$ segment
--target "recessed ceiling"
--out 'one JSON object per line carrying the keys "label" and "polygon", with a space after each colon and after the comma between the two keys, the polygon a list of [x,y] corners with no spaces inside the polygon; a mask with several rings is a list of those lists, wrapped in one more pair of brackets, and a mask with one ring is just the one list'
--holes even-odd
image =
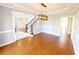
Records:
{"label": "recessed ceiling", "polygon": [[[67,6],[70,4],[63,4],[51,3],[44,3],[47,7],[46,8],[47,12],[52,11],[58,10],[70,7],[71,6]],[[44,6],[43,8],[40,3],[26,3],[28,4],[23,4],[21,5],[26,6],[30,8],[34,9],[38,11],[41,11],[41,7],[43,11],[44,10]]]}
{"label": "recessed ceiling", "polygon": [[[49,13],[61,12],[65,11],[63,12],[67,11],[65,12],[69,11],[73,11],[77,9],[78,8],[76,8],[78,4],[72,3],[44,3],[47,7],[46,6],[46,11],[49,15]],[[36,11],[41,12],[41,8],[44,13],[45,9],[45,8],[40,5],[42,4],[38,3],[30,3],[26,4],[23,4],[21,5],[26,6]]]}
{"label": "recessed ceiling", "polygon": [[[43,3],[47,6],[46,9],[46,14],[48,15],[53,14],[66,13],[70,13],[74,12],[78,9],[79,5],[78,3]],[[12,8],[12,6],[15,7],[17,10],[19,8],[21,10],[25,12],[26,12],[38,15],[39,14],[41,13],[41,9],[42,9],[42,13],[45,13],[45,8],[40,5],[42,4],[38,3],[17,3],[15,4],[5,4],[7,5],[11,5]],[[3,5],[4,5],[4,4],[3,3]]]}

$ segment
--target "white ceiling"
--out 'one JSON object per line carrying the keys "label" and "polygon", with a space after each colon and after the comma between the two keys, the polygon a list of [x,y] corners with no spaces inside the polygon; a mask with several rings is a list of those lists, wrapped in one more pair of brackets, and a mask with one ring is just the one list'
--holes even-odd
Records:
{"label": "white ceiling", "polygon": [[[67,13],[72,13],[76,12],[79,7],[79,4],[77,3],[43,3],[47,6],[46,9],[46,14],[49,15],[54,14]],[[6,3],[8,4],[0,4],[1,5],[3,5],[11,8],[25,12],[26,12],[38,15],[39,14],[41,13],[41,7],[42,9],[42,13],[45,13],[45,8],[40,5],[42,4],[38,3],[18,3],[10,4]]]}

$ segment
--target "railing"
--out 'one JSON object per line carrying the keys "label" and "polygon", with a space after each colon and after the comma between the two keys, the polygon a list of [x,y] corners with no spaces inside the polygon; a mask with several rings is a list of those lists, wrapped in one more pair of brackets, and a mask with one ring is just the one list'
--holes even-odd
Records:
{"label": "railing", "polygon": [[33,32],[34,28],[33,25],[37,22],[38,18],[35,16],[26,26],[26,28],[27,32],[29,28],[27,27],[30,27],[31,33],[29,33],[33,35],[34,33]]}
{"label": "railing", "polygon": [[27,26],[33,22],[31,21],[35,21],[33,20],[37,17],[35,16],[26,26]]}

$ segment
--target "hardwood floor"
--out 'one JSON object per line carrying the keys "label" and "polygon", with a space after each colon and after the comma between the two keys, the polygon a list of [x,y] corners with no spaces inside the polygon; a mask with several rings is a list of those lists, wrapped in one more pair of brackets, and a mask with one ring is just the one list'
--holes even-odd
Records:
{"label": "hardwood floor", "polygon": [[67,38],[65,39],[67,39],[65,43],[65,45],[61,44],[59,41],[59,37],[45,33],[40,33],[36,35],[33,36],[35,37],[30,37],[24,38],[13,43],[6,46],[0,48],[0,54],[3,55],[3,54],[6,55],[74,55],[74,52],[72,42],[70,38],[70,35],[67,35]]}

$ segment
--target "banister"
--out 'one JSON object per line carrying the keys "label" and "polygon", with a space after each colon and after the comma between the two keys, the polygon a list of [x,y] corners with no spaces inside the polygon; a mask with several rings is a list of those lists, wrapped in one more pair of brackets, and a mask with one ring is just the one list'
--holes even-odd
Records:
{"label": "banister", "polygon": [[33,34],[33,26],[36,22],[38,19],[38,17],[35,21],[34,19],[37,17],[35,16],[26,26],[26,30],[28,30],[27,26],[28,27],[29,24],[31,28],[30,27],[31,31],[32,36]]}
{"label": "banister", "polygon": [[36,16],[26,25],[27,27],[36,17]]}

